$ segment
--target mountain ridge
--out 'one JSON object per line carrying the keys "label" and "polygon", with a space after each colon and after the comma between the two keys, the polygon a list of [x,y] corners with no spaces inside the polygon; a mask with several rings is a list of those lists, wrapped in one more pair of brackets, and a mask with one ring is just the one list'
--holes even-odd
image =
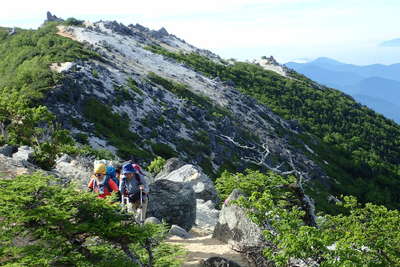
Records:
{"label": "mountain ridge", "polygon": [[[396,136],[398,129],[389,121],[356,103],[350,98],[339,92],[320,85],[288,69],[284,76],[256,64],[224,60],[208,51],[195,48],[163,30],[158,34],[140,25],[125,25],[115,22],[101,21],[76,25],[54,24],[56,34],[75,40],[97,55],[87,59],[74,59],[70,61],[52,61],[51,67],[63,77],[45,95],[43,102],[48,109],[54,113],[62,127],[69,130],[77,142],[112,151],[122,158],[134,154],[147,163],[154,156],[170,157],[179,155],[190,162],[200,165],[207,173],[215,177],[225,170],[236,172],[249,167],[286,172],[297,171],[305,174],[305,183],[320,209],[328,208],[328,196],[354,192],[364,201],[392,201],[397,198],[389,192],[382,199],[368,194],[367,187],[360,189],[353,179],[359,175],[368,177],[375,174],[374,165],[351,167],[360,159],[364,165],[373,153],[380,154],[376,160],[383,164],[396,164],[396,158],[383,151],[375,151],[362,140],[375,142],[377,148],[392,141],[386,135]],[[17,31],[16,35],[3,37],[4,42],[17,41],[20,35],[31,32]],[[378,138],[374,129],[380,125],[389,129]],[[383,188],[395,188],[396,180],[386,179]],[[360,121],[371,128],[370,132],[358,132]],[[353,154],[355,142],[359,142],[360,154]],[[352,139],[354,134],[362,136],[359,141]],[[378,180],[372,180],[371,186],[377,186]],[[48,38],[54,38],[51,31]],[[397,154],[394,146],[392,154]],[[337,114],[335,118],[331,117],[332,113]]]}

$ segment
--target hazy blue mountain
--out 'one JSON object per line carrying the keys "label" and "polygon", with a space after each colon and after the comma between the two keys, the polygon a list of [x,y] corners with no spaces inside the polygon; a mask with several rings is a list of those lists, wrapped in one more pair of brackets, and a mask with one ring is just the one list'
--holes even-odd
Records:
{"label": "hazy blue mountain", "polygon": [[400,45],[400,38],[398,38],[396,39],[390,40],[382,42],[380,45],[380,46],[387,47],[399,47]]}
{"label": "hazy blue mountain", "polygon": [[350,64],[346,64],[326,57],[322,57],[307,63],[300,63],[290,62],[285,65],[324,85],[338,89],[353,96],[357,100],[378,112],[400,123],[400,107],[400,64],[386,65],[376,64],[364,66],[359,66]]}
{"label": "hazy blue mountain", "polygon": [[354,85],[359,83],[366,78],[355,73],[350,72],[338,71],[332,71],[316,65],[306,64],[301,64],[295,63],[293,64],[285,64],[289,67],[322,84],[330,87],[339,89],[346,93],[351,94],[354,90],[353,91],[354,86],[347,86],[350,85]]}
{"label": "hazy blue mountain", "polygon": [[372,77],[363,80],[357,85],[358,93],[369,96],[374,97],[378,97],[394,103],[400,103],[400,82],[386,79],[378,77]]}
{"label": "hazy blue mountain", "polygon": [[[291,62],[284,64],[287,66],[296,70],[300,67],[309,66],[317,66],[322,68],[326,70],[337,72],[347,72],[356,74],[365,78],[372,77],[380,77],[392,80],[400,81],[400,64],[396,64],[388,65],[377,64],[362,66],[355,65],[342,63],[338,61],[331,59],[322,57],[310,62],[306,63],[299,63]],[[343,83],[339,80],[336,84],[341,84],[346,85],[346,82]]]}
{"label": "hazy blue mountain", "polygon": [[381,114],[390,119],[392,119],[398,123],[400,123],[400,106],[388,101],[384,100],[380,98],[376,98],[369,96],[358,94],[357,94],[353,96],[353,98],[360,103],[365,105]]}

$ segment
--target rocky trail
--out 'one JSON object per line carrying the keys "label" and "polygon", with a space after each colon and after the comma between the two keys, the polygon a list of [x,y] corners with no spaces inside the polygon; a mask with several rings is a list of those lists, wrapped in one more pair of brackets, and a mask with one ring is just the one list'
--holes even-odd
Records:
{"label": "rocky trail", "polygon": [[240,254],[232,249],[231,245],[222,242],[212,237],[212,233],[206,232],[199,228],[194,228],[189,232],[193,237],[185,239],[177,236],[173,236],[168,239],[167,243],[178,245],[182,246],[187,252],[183,266],[192,267],[197,266],[201,266],[202,261],[212,257],[222,257],[233,261],[239,264],[244,267],[249,265],[246,259]]}

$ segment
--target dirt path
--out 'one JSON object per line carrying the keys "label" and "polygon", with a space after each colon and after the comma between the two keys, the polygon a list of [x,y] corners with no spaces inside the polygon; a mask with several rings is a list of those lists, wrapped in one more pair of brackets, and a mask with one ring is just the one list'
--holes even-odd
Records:
{"label": "dirt path", "polygon": [[58,27],[57,25],[58,30],[57,34],[61,36],[69,38],[73,40],[78,41],[75,36],[71,33],[67,31],[67,27],[63,25],[59,25]]}
{"label": "dirt path", "polygon": [[171,244],[175,244],[180,245],[186,249],[188,253],[184,262],[183,266],[190,267],[199,266],[200,260],[204,260],[210,257],[218,256],[226,258],[234,261],[244,267],[249,266],[247,262],[240,254],[236,252],[231,249],[230,245],[221,242],[217,240],[212,238],[212,234],[200,230],[195,228],[190,231],[194,238],[185,239],[175,236],[170,237],[167,242]]}

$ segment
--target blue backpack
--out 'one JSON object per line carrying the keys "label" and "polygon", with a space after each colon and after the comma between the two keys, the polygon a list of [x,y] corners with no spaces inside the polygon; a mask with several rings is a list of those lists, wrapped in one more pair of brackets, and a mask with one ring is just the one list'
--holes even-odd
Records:
{"label": "blue backpack", "polygon": [[119,181],[117,177],[116,176],[116,169],[114,167],[110,166],[109,165],[106,169],[106,182],[107,186],[108,184],[109,179],[113,180],[116,184],[118,187],[119,185]]}

